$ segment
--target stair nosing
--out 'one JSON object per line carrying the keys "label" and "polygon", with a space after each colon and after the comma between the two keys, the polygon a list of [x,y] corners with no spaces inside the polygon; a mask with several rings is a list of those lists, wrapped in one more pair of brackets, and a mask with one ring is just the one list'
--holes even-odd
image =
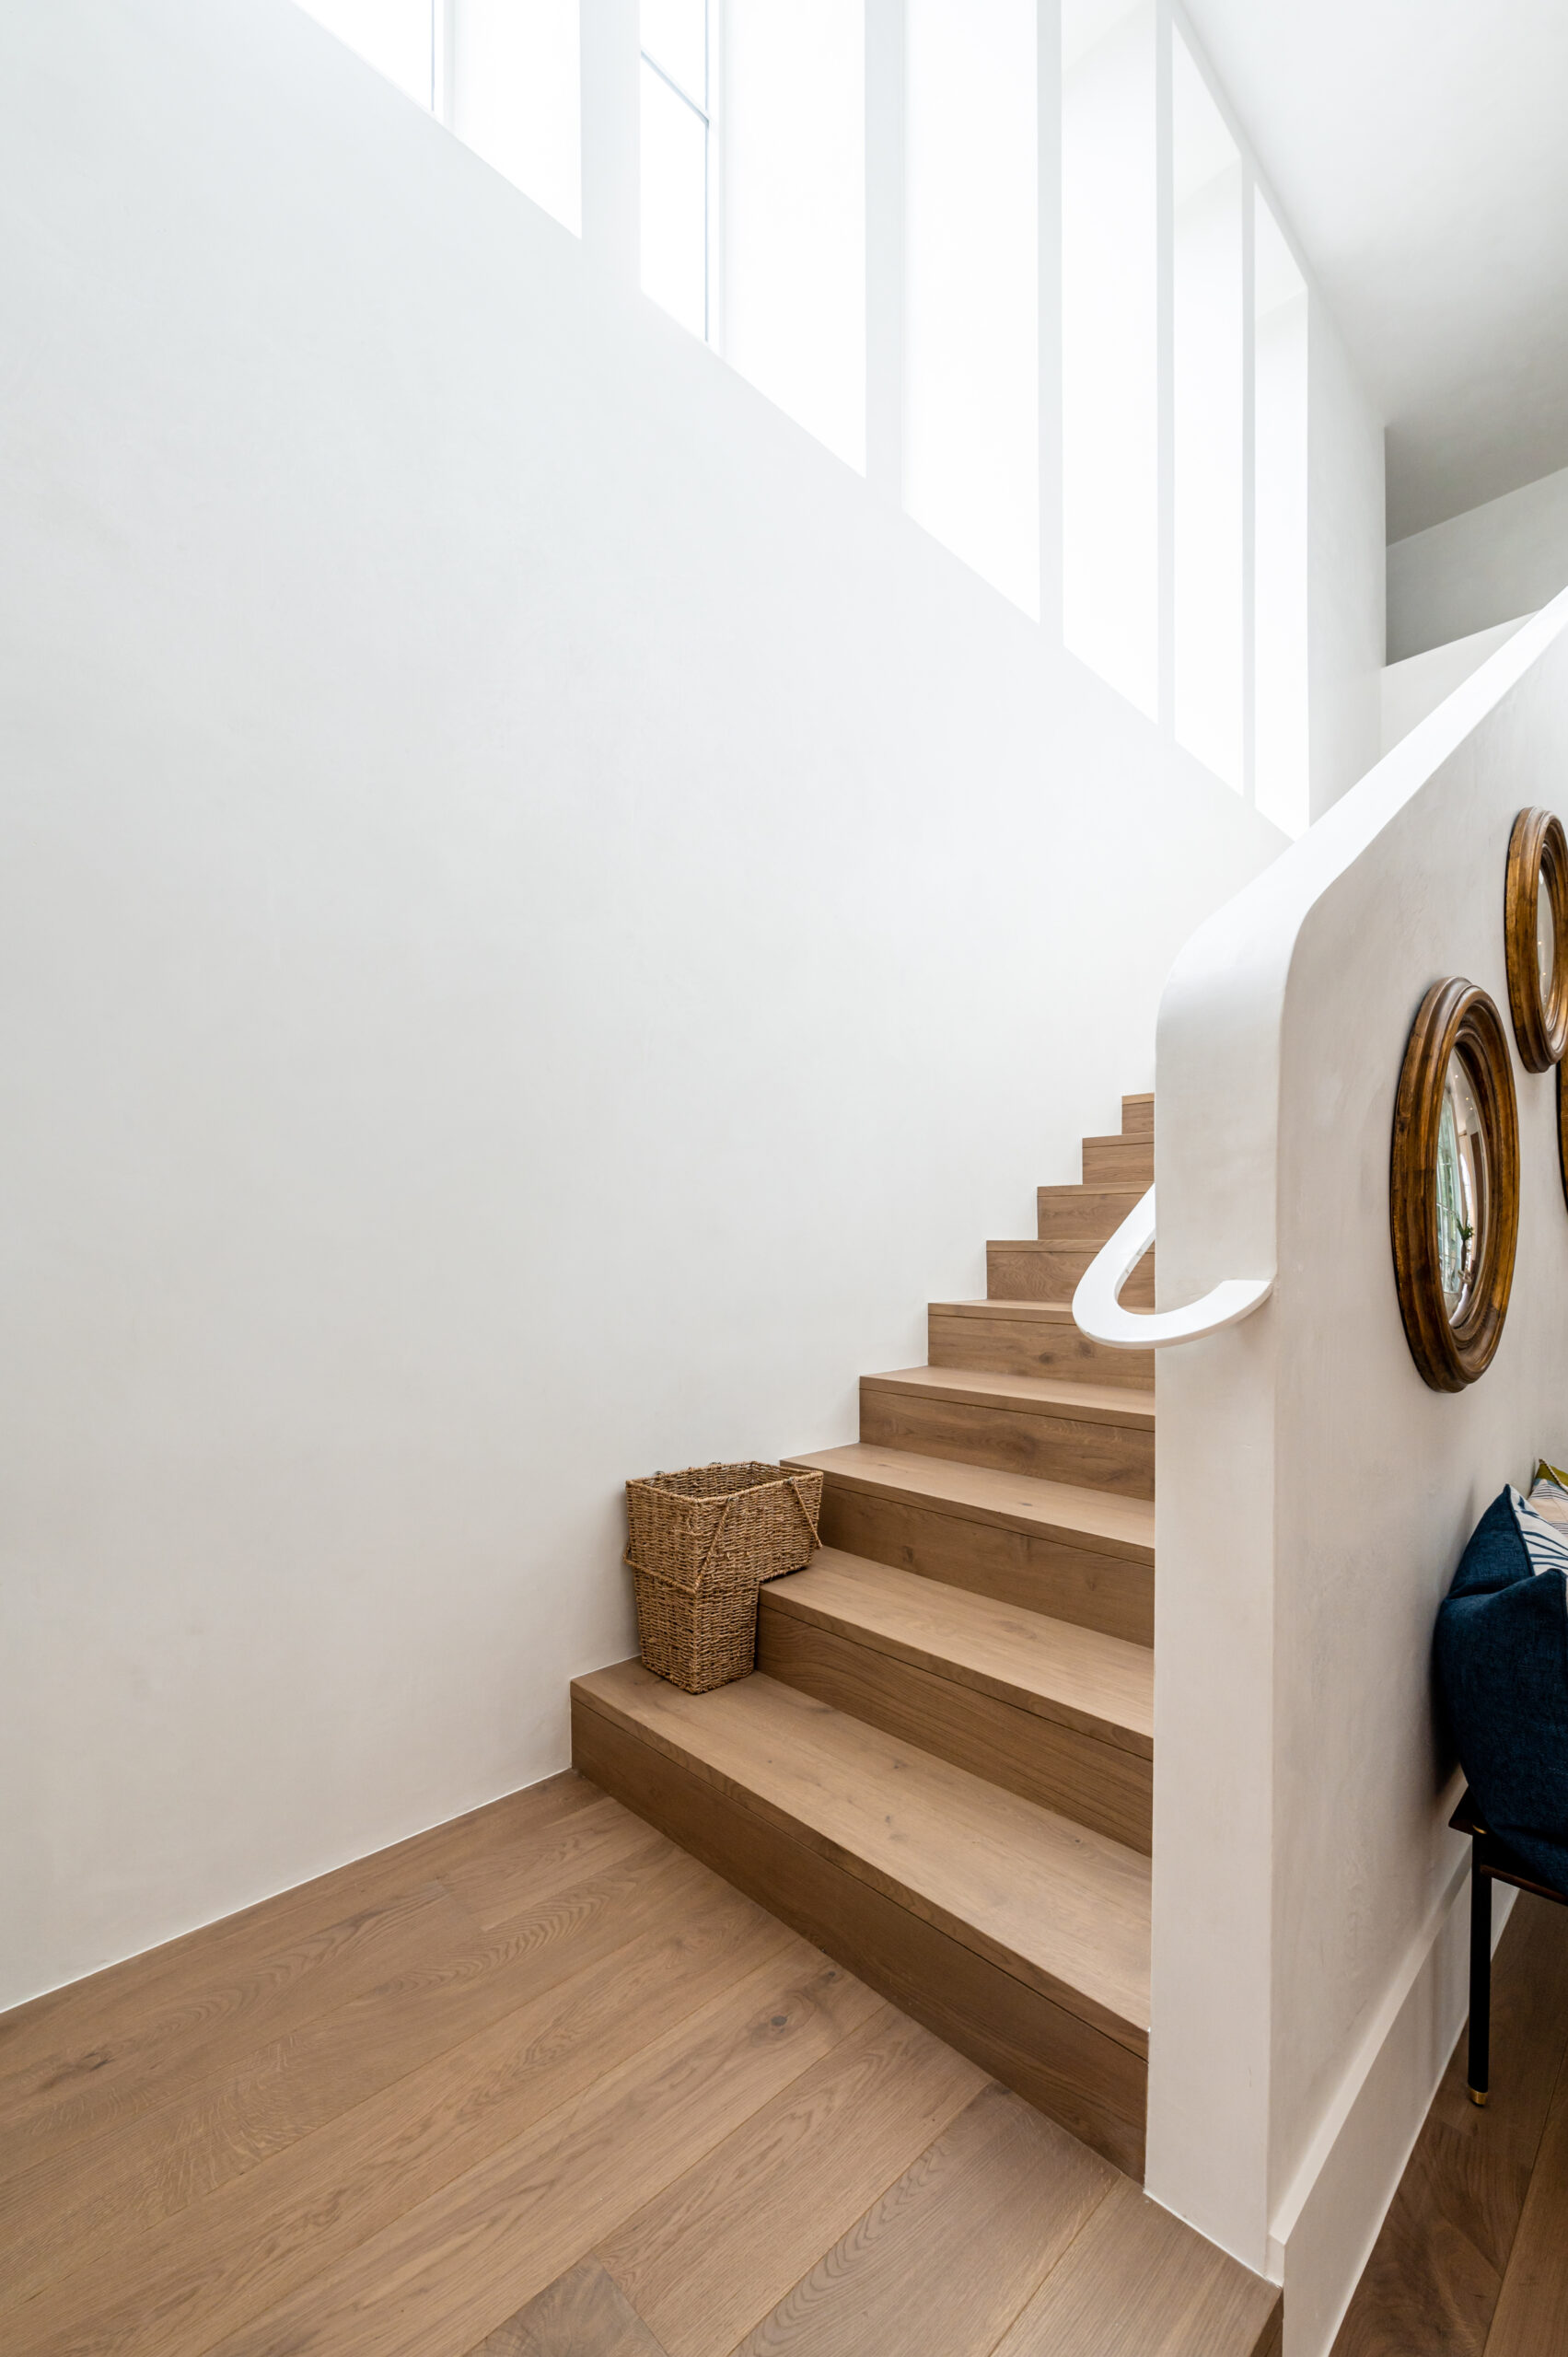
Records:
{"label": "stair nosing", "polygon": [[1138,1398],[1138,1387],[1076,1383],[1070,1377],[1018,1376],[981,1369],[943,1368],[927,1366],[862,1376],[862,1391],[867,1388],[897,1396],[950,1401],[980,1408],[1032,1414],[1053,1421],[1106,1424],[1138,1433],[1153,1433],[1156,1415],[1152,1399],[1146,1404]]}
{"label": "stair nosing", "polygon": [[[828,1477],[873,1494],[892,1493],[912,1505],[947,1512],[954,1519],[977,1522],[1154,1568],[1153,1503],[1039,1476],[1006,1473],[958,1460],[929,1457],[878,1443],[852,1442],[819,1450],[796,1452],[782,1460],[787,1469],[823,1470]],[[987,1505],[942,1487],[956,1476],[987,1475],[1016,1489],[1023,1483],[1025,1504]],[[1109,1506],[1124,1513],[1144,1508],[1151,1533],[1147,1540],[1119,1537],[1095,1526]],[[842,1457],[850,1451],[893,1460],[894,1471],[890,1477],[821,1460]],[[1027,1503],[1032,1492],[1084,1503],[1051,1514],[1043,1500],[1031,1513]],[[929,1470],[925,1483],[913,1486],[899,1481],[898,1471],[907,1465]],[[1071,1514],[1087,1509],[1091,1518],[1086,1523],[1071,1519]]]}
{"label": "stair nosing", "polygon": [[[948,1936],[1145,2061],[1148,2040],[1146,1981],[1131,2011],[1119,2011],[1127,1994],[1100,1996],[974,1922],[912,1876],[930,1862],[913,1846],[904,1855],[912,1874],[897,1872],[847,1846],[827,1825],[813,1823],[796,1805],[747,1784],[667,1729],[616,1703],[595,1684],[636,1670],[655,1688],[664,1685],[633,1660],[572,1681],[573,1699],[656,1748],[744,1807]],[[1071,1845],[1094,1852],[1116,1852],[1143,1884],[1149,1861],[1124,1845],[894,1737],[758,1672],[737,1684],[743,1689],[761,1682],[790,1697],[805,1710],[857,1727],[909,1759],[939,1786],[956,1780],[991,1794],[998,1806],[1016,1815],[1020,1809],[1066,1829]],[[679,1697],[680,1703],[705,1703],[732,1689],[719,1688],[714,1696]]]}
{"label": "stair nosing", "polygon": [[[1008,1679],[994,1671],[856,1618],[845,1608],[822,1603],[799,1587],[815,1571],[863,1564],[881,1580],[909,1583],[925,1592],[937,1588],[948,1601],[943,1607],[960,1620],[967,1616],[979,1624],[1003,1618],[1033,1621],[1066,1632],[1065,1645],[1091,1654],[1101,1648],[1147,1656],[1152,1678],[1152,1648],[982,1596],[836,1549],[821,1549],[804,1571],[767,1584],[761,1594],[761,1609],[781,1611],[919,1668],[1143,1759],[1153,1758],[1152,1689],[1147,1730],[1045,1687]],[[1063,1687],[1071,1685],[1071,1672],[1063,1672]]]}

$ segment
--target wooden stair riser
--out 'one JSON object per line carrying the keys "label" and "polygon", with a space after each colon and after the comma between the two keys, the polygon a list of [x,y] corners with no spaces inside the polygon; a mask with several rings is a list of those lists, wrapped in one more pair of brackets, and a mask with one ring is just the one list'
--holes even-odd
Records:
{"label": "wooden stair riser", "polygon": [[1037,1227],[1039,1241],[1104,1244],[1134,1209],[1144,1189],[1111,1189],[1077,1186],[1040,1186],[1037,1190]]}
{"label": "wooden stair riser", "polygon": [[1147,1139],[1120,1137],[1086,1138],[1082,1142],[1082,1180],[1090,1189],[1126,1189],[1142,1192],[1154,1184],[1154,1144],[1152,1136]]}
{"label": "wooden stair riser", "polygon": [[1153,1645],[1155,1568],[1147,1562],[1062,1541],[846,1483],[829,1472],[824,1488],[819,1531],[823,1543],[963,1589],[1138,1643]]}
{"label": "wooden stair riser", "polygon": [[1152,1092],[1121,1097],[1121,1135],[1127,1139],[1136,1139],[1152,1143],[1155,1132],[1155,1099]]}
{"label": "wooden stair riser", "polygon": [[1126,2172],[1142,2177],[1147,2062],[1138,2054],[877,1888],[698,1772],[584,1702],[573,1692],[573,1764],[586,1776],[672,1839]]}
{"label": "wooden stair riser", "polygon": [[1117,1350],[1091,1341],[1067,1319],[1044,1319],[1007,1314],[1006,1305],[998,1304],[993,1314],[980,1316],[970,1306],[961,1310],[933,1303],[928,1313],[928,1362],[935,1366],[1081,1380],[1144,1391],[1152,1390],[1155,1377],[1155,1353]]}
{"label": "wooden stair riser", "polygon": [[[1101,1247],[1093,1241],[1041,1243],[1031,1239],[992,1241],[987,1244],[987,1297],[995,1300],[1016,1299],[1070,1305],[1077,1285]],[[1156,1250],[1152,1248],[1132,1272],[1120,1297],[1128,1307],[1155,1307]]]}
{"label": "wooden stair riser", "polygon": [[802,1618],[764,1586],[758,1627],[758,1668],[894,1736],[1147,1854],[1151,1852],[1153,1761],[1128,1750]]}
{"label": "wooden stair riser", "polygon": [[981,1465],[1143,1499],[1154,1498],[1155,1439],[1153,1431],[1020,1407],[972,1403],[958,1398],[930,1397],[879,1386],[874,1377],[861,1379],[860,1437],[865,1442],[966,1463]]}

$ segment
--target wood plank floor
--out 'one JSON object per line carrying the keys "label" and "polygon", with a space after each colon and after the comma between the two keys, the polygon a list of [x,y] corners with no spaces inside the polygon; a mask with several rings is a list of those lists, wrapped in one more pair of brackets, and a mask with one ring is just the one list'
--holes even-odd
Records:
{"label": "wood plank floor", "polygon": [[1561,2357],[1568,2348],[1568,1910],[1521,1893],[1494,1961],[1490,2103],[1484,2110],[1470,2104],[1464,2086],[1465,2039],[1456,2049],[1333,2348],[1332,2357]]}
{"label": "wood plank floor", "polygon": [[[1171,2313],[1233,2318],[1236,2339],[1179,2338],[1181,2355],[1271,2345],[1273,2295],[1144,2198],[1109,2164],[595,1787],[567,1774],[0,2018],[0,2345],[9,2357],[911,2357],[1165,2350],[1118,2310],[1171,2274],[1191,2276]],[[1125,2267],[1144,2237],[1159,2264]]]}

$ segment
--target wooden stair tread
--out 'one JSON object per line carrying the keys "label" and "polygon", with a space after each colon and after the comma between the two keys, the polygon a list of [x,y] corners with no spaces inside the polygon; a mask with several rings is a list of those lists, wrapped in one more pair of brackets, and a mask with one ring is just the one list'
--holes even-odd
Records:
{"label": "wooden stair tread", "polygon": [[986,1319],[1003,1317],[1072,1327],[1074,1323],[1070,1303],[996,1298],[947,1302],[932,1302],[928,1307],[942,1314]]}
{"label": "wooden stair tread", "polygon": [[806,1570],[767,1585],[763,1608],[791,1613],[1041,1716],[1074,1727],[1145,1759],[1153,1753],[1153,1650],[835,1549],[823,1548]]}
{"label": "wooden stair tread", "polygon": [[1086,1422],[1111,1423],[1147,1433],[1155,1428],[1154,1404],[1123,1387],[1074,1380],[924,1365],[862,1376],[862,1387],[921,1397],[957,1399],[974,1405],[1001,1407]]}
{"label": "wooden stair tread", "polygon": [[870,1444],[856,1442],[819,1451],[795,1454],[784,1460],[786,1469],[820,1470],[839,1481],[924,1504],[937,1504],[954,1515],[1153,1565],[1156,1514],[1153,1503],[1091,1488]]}
{"label": "wooden stair tread", "polygon": [[633,1661],[575,1681],[573,1697],[691,1771],[745,1808],[764,1817],[1139,2056],[1147,2057],[1150,1862],[1139,1853],[759,1673],[703,1696],[688,1696]]}

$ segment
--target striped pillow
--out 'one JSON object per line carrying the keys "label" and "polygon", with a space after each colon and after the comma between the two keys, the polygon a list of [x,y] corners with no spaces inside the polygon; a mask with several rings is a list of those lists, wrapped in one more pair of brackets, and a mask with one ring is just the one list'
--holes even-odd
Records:
{"label": "striped pillow", "polygon": [[[1511,1486],[1508,1498],[1534,1573],[1553,1571],[1568,1573],[1568,1514],[1561,1519],[1541,1510],[1540,1492],[1544,1485],[1556,1491],[1556,1484],[1543,1485],[1538,1480],[1527,1501]],[[1568,1508],[1568,1494],[1557,1490],[1556,1493]]]}

